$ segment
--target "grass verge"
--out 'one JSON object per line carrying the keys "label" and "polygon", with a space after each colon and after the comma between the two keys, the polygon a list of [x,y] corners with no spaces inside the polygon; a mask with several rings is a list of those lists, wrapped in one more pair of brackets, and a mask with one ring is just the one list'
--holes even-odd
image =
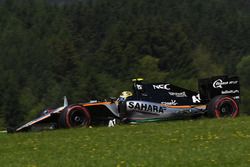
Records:
{"label": "grass verge", "polygon": [[238,166],[250,166],[250,117],[243,116],[236,119],[203,119],[192,121],[174,121],[155,123],[148,123],[136,125],[123,125],[110,128],[105,127],[91,128],[87,129],[83,128],[60,130],[29,133],[5,134],[0,134],[0,163],[2,167],[8,166],[13,167],[38,167],[85,166],[113,166],[117,167],[130,166],[195,166],[199,167],[203,166]]}

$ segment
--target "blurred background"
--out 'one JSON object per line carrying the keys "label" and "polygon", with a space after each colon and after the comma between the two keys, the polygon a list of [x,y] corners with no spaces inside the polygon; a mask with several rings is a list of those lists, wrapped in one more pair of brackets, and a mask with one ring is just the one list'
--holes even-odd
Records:
{"label": "blurred background", "polygon": [[0,0],[0,127],[15,126],[21,122],[29,120],[47,107],[59,106],[63,104],[63,96],[67,96],[70,103],[84,102],[94,99],[106,99],[111,96],[118,96],[121,91],[131,89],[131,78],[142,77],[147,82],[169,82],[193,90],[197,90],[197,79],[217,75],[240,75],[242,100],[241,113],[250,113],[250,12],[250,0],[209,0],[205,1],[197,0],[83,0],[49,0]]}

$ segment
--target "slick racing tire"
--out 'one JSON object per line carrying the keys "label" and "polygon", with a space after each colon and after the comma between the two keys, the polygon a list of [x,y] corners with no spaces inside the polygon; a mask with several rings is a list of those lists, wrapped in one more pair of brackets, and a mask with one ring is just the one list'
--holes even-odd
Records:
{"label": "slick racing tire", "polygon": [[213,98],[208,105],[207,110],[207,115],[210,117],[222,118],[225,117],[230,117],[234,118],[238,116],[239,112],[239,108],[238,104],[232,97],[223,95],[220,95]]}
{"label": "slick racing tire", "polygon": [[59,118],[59,126],[62,128],[69,128],[74,127],[87,126],[85,127],[89,126],[91,119],[89,112],[85,107],[77,105],[73,105],[66,108],[64,110],[61,114]]}

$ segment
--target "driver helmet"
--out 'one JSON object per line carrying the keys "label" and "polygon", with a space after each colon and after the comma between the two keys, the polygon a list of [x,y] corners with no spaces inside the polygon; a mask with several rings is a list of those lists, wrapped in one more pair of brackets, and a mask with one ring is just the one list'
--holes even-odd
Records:
{"label": "driver helmet", "polygon": [[120,96],[119,95],[118,101],[123,101],[127,99],[127,97],[134,95],[131,93],[133,92],[127,91],[123,91]]}

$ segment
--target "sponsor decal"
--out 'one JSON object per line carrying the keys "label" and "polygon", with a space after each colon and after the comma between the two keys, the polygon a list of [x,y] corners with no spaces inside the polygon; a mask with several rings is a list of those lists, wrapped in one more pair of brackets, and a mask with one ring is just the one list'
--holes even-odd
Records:
{"label": "sponsor decal", "polygon": [[161,89],[170,90],[170,88],[168,86],[171,84],[161,84],[157,85],[153,85],[153,89]]}
{"label": "sponsor decal", "polygon": [[177,100],[172,100],[169,102],[161,102],[161,104],[168,105],[175,105],[179,104],[175,101]]}
{"label": "sponsor decal", "polygon": [[178,113],[183,114],[189,114],[193,111],[190,109],[186,109],[178,111]]}
{"label": "sponsor decal", "polygon": [[166,109],[166,107],[163,107],[154,103],[143,102],[133,101],[129,101],[127,104],[127,110],[130,111],[146,112],[153,113],[164,113],[164,112]]}
{"label": "sponsor decal", "polygon": [[213,86],[215,88],[223,88],[223,85],[231,85],[238,84],[238,83],[237,79],[236,81],[224,81],[221,79],[216,79],[218,80],[214,81]]}
{"label": "sponsor decal", "polygon": [[236,81],[229,81],[229,84],[238,84],[238,83],[237,79]]}
{"label": "sponsor decal", "polygon": [[222,93],[220,94],[234,94],[239,93],[239,90],[225,90],[220,92]]}
{"label": "sponsor decal", "polygon": [[138,85],[138,83],[136,86],[138,90],[142,90],[142,85]]}
{"label": "sponsor decal", "polygon": [[186,92],[182,92],[176,93],[178,92],[169,92],[168,91],[169,95],[177,97],[187,97]]}
{"label": "sponsor decal", "polygon": [[112,119],[114,120],[109,120],[108,127],[114,127],[116,124],[116,119]]}
{"label": "sponsor decal", "polygon": [[224,82],[223,83],[222,79],[216,79],[218,80],[214,81],[213,86],[215,88],[222,88],[223,85],[228,85],[229,82],[228,81]]}
{"label": "sponsor decal", "polygon": [[234,99],[240,99],[240,97],[238,96],[234,96]]}
{"label": "sponsor decal", "polygon": [[200,94],[195,95],[197,96],[192,96],[192,99],[193,103],[200,103],[201,101]]}

